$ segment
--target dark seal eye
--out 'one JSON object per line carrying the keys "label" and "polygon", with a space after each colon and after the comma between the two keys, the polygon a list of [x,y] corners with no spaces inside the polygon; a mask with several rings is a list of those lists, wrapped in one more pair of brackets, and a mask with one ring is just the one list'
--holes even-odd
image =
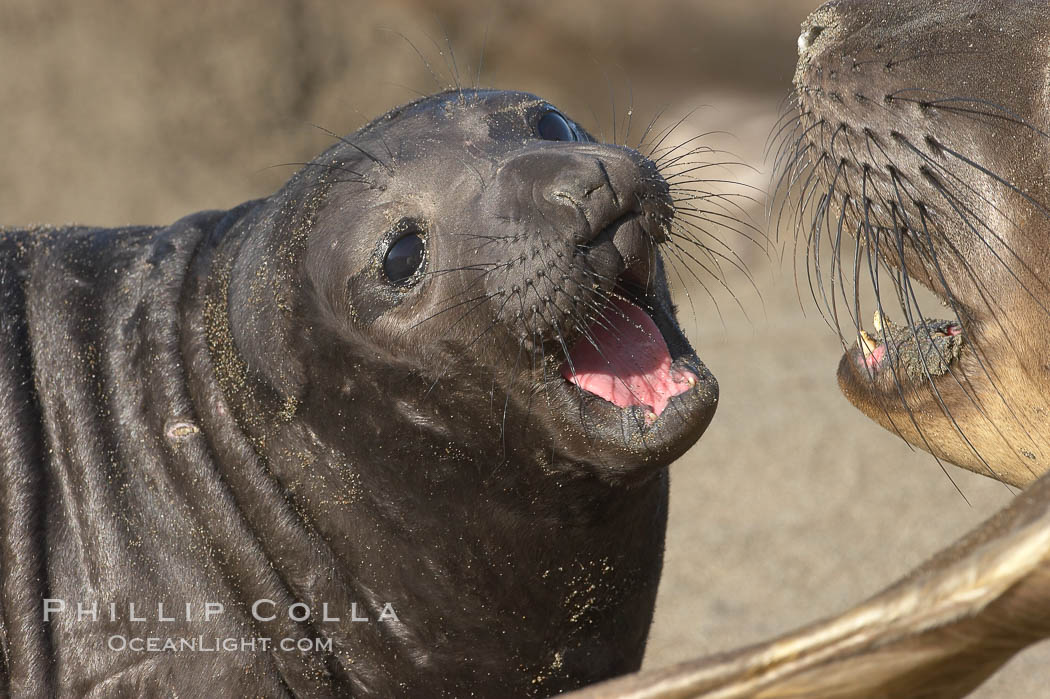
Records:
{"label": "dark seal eye", "polygon": [[389,248],[385,256],[383,264],[384,272],[389,280],[396,285],[404,285],[417,271],[423,262],[424,250],[424,240],[421,233],[414,231],[400,237]]}
{"label": "dark seal eye", "polygon": [[537,125],[537,130],[541,138],[552,141],[576,141],[577,139],[574,129],[562,115],[555,111],[547,111],[540,119]]}

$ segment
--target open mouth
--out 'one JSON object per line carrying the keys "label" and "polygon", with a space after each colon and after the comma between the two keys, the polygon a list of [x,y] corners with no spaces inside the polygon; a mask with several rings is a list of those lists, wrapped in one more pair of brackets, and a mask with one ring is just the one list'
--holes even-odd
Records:
{"label": "open mouth", "polygon": [[[880,302],[873,315],[871,331],[859,326],[857,330],[857,341],[847,354],[853,361],[854,367],[861,375],[866,375],[874,381],[883,375],[892,375],[888,380],[897,385],[906,380],[925,381],[948,373],[960,357],[968,335],[960,321],[919,316],[917,307],[913,305],[910,311],[905,311],[905,324],[897,324],[888,317]],[[910,227],[897,222],[892,226],[883,226],[866,219],[861,225],[871,231],[868,244],[878,246],[880,259],[889,267],[899,268],[903,264],[899,259],[900,240],[915,240]],[[916,269],[922,265],[922,261],[905,266],[911,271],[910,282],[932,292],[945,306],[949,305],[948,297],[923,282],[923,278],[914,276]],[[889,254],[881,247],[885,242],[889,247]]]}
{"label": "open mouth", "polygon": [[697,384],[697,376],[686,368],[675,366],[666,341],[654,318],[656,303],[646,292],[646,284],[638,282],[630,268],[617,282],[603,310],[570,349],[568,357],[561,367],[561,374],[568,382],[621,408],[639,406],[647,410],[647,422],[653,422],[664,412],[672,398],[686,392]]}
{"label": "open mouth", "polygon": [[857,346],[853,353],[856,362],[873,377],[885,371],[897,371],[912,379],[919,380],[948,373],[952,365],[959,357],[964,344],[963,329],[959,322],[926,318],[915,318],[913,325],[898,325],[889,319],[882,310],[876,310],[873,319],[874,331],[870,333],[865,329],[860,329]]}

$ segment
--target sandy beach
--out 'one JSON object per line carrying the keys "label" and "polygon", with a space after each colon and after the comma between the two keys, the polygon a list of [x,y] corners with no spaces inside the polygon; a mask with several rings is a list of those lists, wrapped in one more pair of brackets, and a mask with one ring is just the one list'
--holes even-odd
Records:
{"label": "sandy beach", "polygon": [[[644,9],[622,1],[547,8],[516,3],[479,12],[468,2],[366,4],[290,2],[270,14],[255,12],[245,3],[162,3],[126,11],[105,0],[86,6],[0,0],[0,125],[7,146],[0,174],[0,223],[12,224],[84,222],[93,224],[164,223],[195,210],[225,207],[273,191],[302,162],[329,144],[329,136],[310,124],[345,133],[393,106],[455,80],[480,84],[537,91],[594,131],[622,138],[629,108],[636,138],[640,126],[662,111],[661,124],[690,113],[675,138],[716,131],[702,142],[734,153],[744,165],[733,175],[756,188],[769,184],[763,146],[790,85],[798,26],[817,1],[661,2]],[[730,231],[716,232],[747,264],[754,283],[728,266],[725,281],[740,304],[708,277],[719,310],[696,283],[677,286],[680,316],[700,355],[721,383],[721,404],[710,428],[694,449],[672,467],[672,503],[663,578],[645,664],[653,668],[764,639],[862,601],[1011,501],[1014,490],[951,466],[946,473],[928,454],[914,450],[854,410],[838,391],[834,373],[843,348],[794,278],[790,229],[766,251]],[[1043,645],[1018,658],[974,695],[985,699],[1045,696],[1050,676],[1050,648]],[[756,203],[747,212],[765,230],[765,211]]]}

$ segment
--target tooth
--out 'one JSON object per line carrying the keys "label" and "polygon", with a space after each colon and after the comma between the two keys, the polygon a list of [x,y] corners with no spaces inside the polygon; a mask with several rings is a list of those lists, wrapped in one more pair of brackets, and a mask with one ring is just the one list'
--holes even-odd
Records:
{"label": "tooth", "polygon": [[690,374],[687,378],[687,382],[690,387],[695,387],[697,383],[697,378]]}
{"label": "tooth", "polygon": [[863,346],[866,357],[874,352],[878,345],[877,341],[872,338],[865,329],[861,329],[859,333],[860,337],[863,342]]}
{"label": "tooth", "polygon": [[885,322],[890,322],[888,317],[880,309],[876,309],[874,313],[873,324],[877,333],[882,333]]}

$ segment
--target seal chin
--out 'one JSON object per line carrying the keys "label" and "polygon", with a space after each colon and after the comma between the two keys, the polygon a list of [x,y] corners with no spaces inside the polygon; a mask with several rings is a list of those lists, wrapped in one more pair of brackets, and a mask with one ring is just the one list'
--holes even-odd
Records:
{"label": "seal chin", "polygon": [[564,380],[548,393],[565,427],[571,433],[560,445],[561,451],[573,461],[599,463],[605,475],[615,478],[629,478],[646,477],[680,457],[703,435],[715,412],[718,400],[718,382],[695,355],[676,359],[671,366],[672,372],[689,377],[683,391],[667,399],[665,408],[658,416],[648,405],[619,406],[601,396],[584,390]]}

